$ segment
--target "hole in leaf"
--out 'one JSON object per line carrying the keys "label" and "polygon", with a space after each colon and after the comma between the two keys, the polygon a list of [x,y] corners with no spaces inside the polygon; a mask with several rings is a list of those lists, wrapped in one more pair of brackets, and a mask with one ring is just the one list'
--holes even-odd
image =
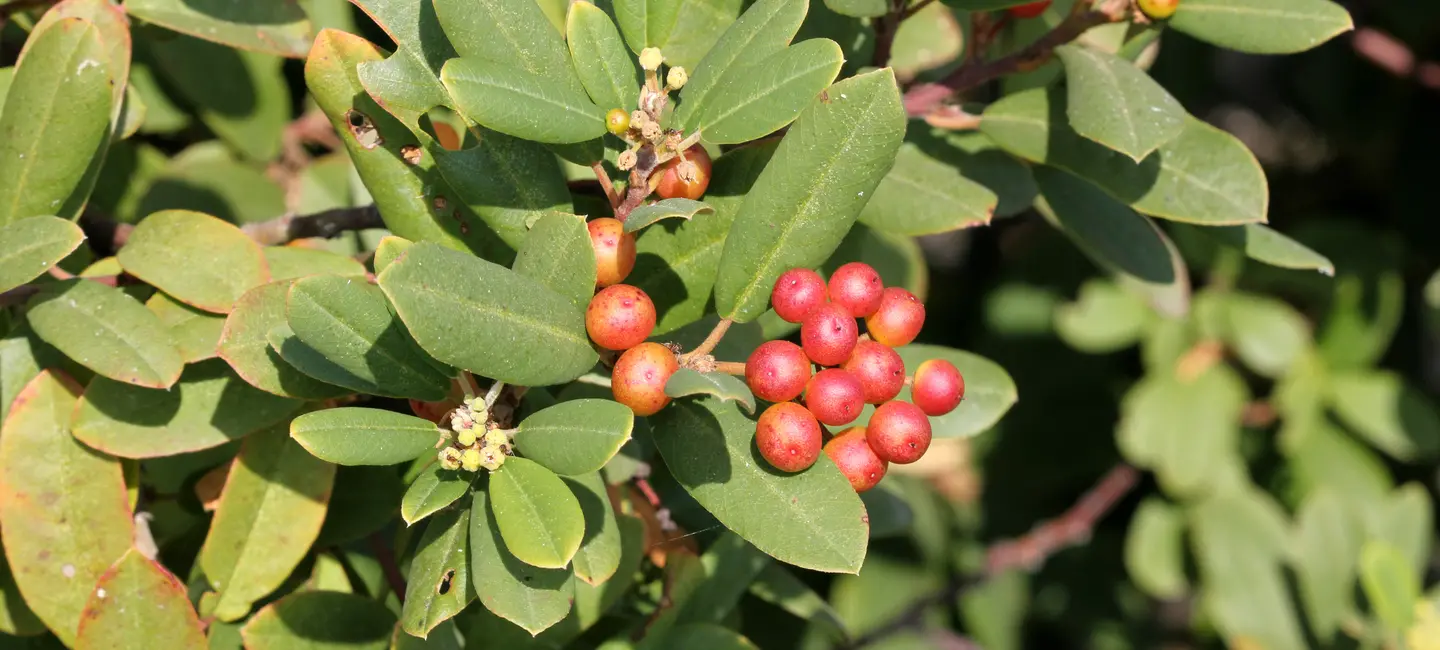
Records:
{"label": "hole in leaf", "polygon": [[442,596],[447,594],[450,591],[455,574],[455,569],[447,569],[442,576],[437,587],[437,594]]}
{"label": "hole in leaf", "polygon": [[345,114],[345,120],[351,134],[362,147],[368,150],[373,149],[383,144],[384,140],[378,132],[372,120],[363,113],[352,109]]}

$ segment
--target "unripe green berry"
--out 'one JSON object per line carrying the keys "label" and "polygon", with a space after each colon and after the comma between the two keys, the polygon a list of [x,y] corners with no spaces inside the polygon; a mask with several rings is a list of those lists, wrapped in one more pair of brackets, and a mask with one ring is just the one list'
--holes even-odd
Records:
{"label": "unripe green berry", "polygon": [[654,71],[658,69],[664,60],[663,54],[659,48],[647,47],[642,50],[639,56],[639,61],[643,69],[647,71]]}
{"label": "unripe green berry", "polygon": [[630,115],[620,108],[616,108],[609,111],[606,116],[606,125],[609,132],[617,136],[623,136],[629,129],[631,120]]}
{"label": "unripe green berry", "polygon": [[668,71],[666,79],[667,87],[672,91],[681,89],[688,82],[688,75],[685,69],[677,66],[672,68]]}

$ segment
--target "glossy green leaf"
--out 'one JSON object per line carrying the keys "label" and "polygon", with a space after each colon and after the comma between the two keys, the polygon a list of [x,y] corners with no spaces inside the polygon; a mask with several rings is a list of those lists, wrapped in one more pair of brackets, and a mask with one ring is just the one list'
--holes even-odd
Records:
{"label": "glossy green leaf", "polygon": [[579,399],[558,404],[534,413],[520,423],[514,436],[514,443],[518,452],[554,472],[566,475],[580,475],[595,472],[605,465],[631,437],[634,425],[634,413],[626,406],[608,399]]}
{"label": "glossy green leaf", "polygon": [[55,264],[77,249],[85,237],[79,227],[69,221],[49,216],[37,216],[16,220],[0,228],[0,291],[7,291],[23,284],[45,273]]}
{"label": "glossy green leaf", "polygon": [[675,398],[699,395],[710,395],[724,401],[733,401],[740,405],[749,413],[753,414],[755,410],[755,398],[743,381],[731,375],[719,372],[702,373],[686,368],[681,368],[674,373],[666,383],[665,388],[666,395]]}
{"label": "glossy green leaf", "polygon": [[125,0],[125,11],[138,18],[193,36],[238,48],[303,59],[308,50],[312,36],[310,23],[301,7],[291,0],[262,0],[236,4],[227,0]]}
{"label": "glossy green leaf", "polygon": [[489,611],[535,635],[558,623],[570,613],[574,596],[574,583],[571,571],[561,568],[538,568],[520,560],[509,549],[492,512],[493,504],[485,491],[475,491],[470,512],[471,573],[480,602]]}
{"label": "glossy green leaf", "polygon": [[1066,70],[1068,96],[1067,111],[1070,124],[1078,134],[1128,156],[1138,162],[1163,145],[1179,136],[1184,129],[1186,114],[1180,103],[1147,74],[1132,63],[1115,55],[1078,45],[1066,45],[1055,49]]}
{"label": "glossy green leaf", "polygon": [[680,218],[688,221],[701,214],[714,214],[714,208],[702,202],[683,198],[673,198],[663,200],[636,208],[625,218],[624,227],[626,232],[636,232],[663,219],[672,218]]}
{"label": "glossy green leaf", "polygon": [[[539,217],[554,212],[570,213],[572,200],[562,171],[553,154],[542,145],[476,126],[475,132],[479,134],[479,144],[460,151],[449,151],[432,145],[430,150],[442,175],[453,191],[451,198],[462,202],[511,249],[522,249],[528,235],[528,227]],[[511,256],[482,251],[482,256],[497,263],[508,264]]]}
{"label": "glossy green leaf", "polygon": [[583,313],[565,298],[529,278],[480,259],[426,242],[413,247],[381,273],[378,281],[411,334],[424,350],[444,363],[511,384],[531,386],[553,385],[571,380],[589,371],[598,359],[585,334]]}
{"label": "glossy green leaf", "polygon": [[[640,87],[643,81],[636,59],[626,47],[615,25],[604,11],[587,2],[576,2],[571,5],[566,23],[566,40],[577,75],[592,100],[604,110],[618,108],[628,112],[635,109]],[[678,9],[678,2],[640,0],[627,2],[623,0],[616,8],[618,15],[624,16],[623,10],[639,6],[643,12],[652,6],[662,12],[662,7]]]}
{"label": "glossy green leaf", "polygon": [[431,401],[443,400],[450,388],[450,378],[439,370],[433,360],[427,358],[392,312],[383,292],[377,287],[359,279],[325,275],[296,280],[289,290],[286,313],[288,324],[300,341],[349,373],[376,387],[377,394]]}
{"label": "glossy green leaf", "polygon": [[1301,505],[1296,517],[1294,564],[1307,620],[1316,637],[1323,642],[1331,641],[1343,618],[1353,611],[1353,593],[1356,574],[1356,560],[1360,555],[1364,532],[1342,499],[1331,489],[1322,488],[1308,496]]}
{"label": "glossy green leaf", "polygon": [[637,54],[647,47],[663,48],[669,40],[677,22],[682,3],[675,0],[613,0],[613,7],[617,22],[632,50]]}
{"label": "glossy green leaf", "polygon": [[582,475],[562,477],[579,502],[584,515],[585,533],[580,547],[572,561],[573,573],[579,578],[590,585],[600,585],[611,579],[620,565],[622,554],[622,538],[604,480],[598,471]]}
{"label": "glossy green leaf", "polygon": [[998,197],[993,191],[963,175],[964,170],[931,156],[913,144],[907,143],[900,148],[894,164],[876,189],[873,197],[860,214],[859,222],[886,232],[905,235],[927,235],[989,224],[998,205]]}
{"label": "glossy green leaf", "polygon": [[837,82],[801,113],[777,149],[772,161],[743,202],[726,243],[714,291],[719,314],[746,323],[763,313],[776,277],[789,268],[818,266],[837,247],[895,159],[905,128],[905,118],[892,72],[883,69]]}
{"label": "glossy green leaf", "polygon": [[226,321],[224,316],[205,312],[178,301],[164,293],[156,292],[146,303],[146,307],[152,311],[169,330],[171,339],[185,363],[193,363],[217,356],[218,343]]}
{"label": "glossy green leaf", "polygon": [[1379,449],[1394,458],[1409,461],[1432,457],[1440,450],[1440,414],[1433,401],[1399,375],[1388,371],[1367,371],[1337,374],[1330,377],[1328,401],[1341,422]]}
{"label": "glossy green leaf", "polygon": [[1185,525],[1183,512],[1160,499],[1149,498],[1142,502],[1130,524],[1125,544],[1124,558],[1127,571],[1132,580],[1148,595],[1161,599],[1173,599],[1181,596],[1190,588],[1185,574],[1183,537]]}
{"label": "glossy green leaf", "polygon": [[109,139],[113,76],[105,43],[96,24],[80,18],[67,18],[55,21],[26,40],[0,115],[0,224],[8,224],[24,218],[43,215],[77,216],[88,197],[91,183],[85,180],[93,158],[103,153]]}
{"label": "glossy green leaf", "polygon": [[[663,47],[667,65],[684,67],[688,70],[698,70],[698,65],[723,36],[741,13],[743,0],[678,0],[677,19]],[[643,47],[626,36],[633,51],[638,53]]]}
{"label": "glossy green leaf", "polygon": [[82,613],[96,580],[131,547],[133,530],[120,464],[112,458],[92,452],[69,435],[69,420],[81,388],[63,375],[43,371],[18,394],[0,433],[0,533],[15,582],[28,607],[64,642],[73,643]]}
{"label": "glossy green leaf", "polygon": [[141,221],[117,255],[117,259],[126,272],[135,276],[183,302],[212,313],[228,313],[243,293],[269,280],[269,271],[260,247],[237,227],[211,216],[193,212],[175,210],[156,213]]}
{"label": "glossy green leaf", "polygon": [[437,426],[428,420],[387,410],[353,407],[341,407],[311,412],[296,418],[290,424],[290,435],[310,453],[323,460],[342,465],[391,465],[412,460],[434,450],[440,436]]}
{"label": "glossy green leaf", "polygon": [[1061,168],[1095,183],[1115,198],[1142,213],[1156,217],[1205,225],[1233,225],[1265,221],[1270,197],[1264,173],[1254,155],[1236,138],[1195,118],[1186,118],[1183,132],[1139,163],[1080,136],[1068,126],[1066,96],[1058,90],[1037,89],[1012,94],[986,108],[980,129],[1004,149],[1026,160]]}
{"label": "glossy green leaf", "polygon": [[544,143],[561,144],[584,142],[605,135],[604,110],[593,102],[582,92],[569,87],[557,79],[507,67],[497,62],[474,58],[459,58],[446,63],[441,73],[441,80],[454,98],[458,109],[463,115],[488,128],[520,138]]}
{"label": "glossy green leaf", "polygon": [[[1215,484],[1236,452],[1240,433],[1240,419],[1249,396],[1247,388],[1233,369],[1217,364],[1186,383],[1169,372],[1149,375],[1126,395],[1121,404],[1122,415],[1116,434],[1118,446],[1129,461],[1154,470],[1168,493],[1196,494]],[[1185,423],[1183,427],[1176,426],[1177,421]]]}
{"label": "glossy green leaf", "polygon": [[771,562],[758,574],[748,587],[749,593],[788,612],[798,618],[833,630],[843,637],[847,634],[844,623],[828,602],[806,583],[797,577],[785,566]]}
{"label": "glossy green leaf", "polygon": [[342,394],[354,392],[363,393],[380,393],[384,390],[369,381],[358,377],[303,342],[295,335],[288,324],[280,323],[270,329],[266,336],[269,349],[278,354],[281,360],[329,391],[329,386],[343,387],[336,391]]}
{"label": "glossy green leaf", "polygon": [[461,57],[490,61],[505,69],[536,77],[546,77],[549,82],[571,94],[578,93],[584,98],[584,89],[570,64],[570,56],[558,30],[554,29],[536,0],[435,0],[434,9],[445,32]]}
{"label": "glossy green leaf", "polygon": [[223,361],[216,359],[191,365],[174,388],[162,390],[134,386],[101,377],[90,382],[76,411],[73,425],[75,436],[90,447],[124,458],[153,458],[215,447],[284,420],[301,406],[301,402],[276,396],[253,388],[233,373]]}
{"label": "glossy green leaf", "polygon": [[[692,130],[705,111],[709,110],[732,75],[745,74],[745,69],[785,49],[798,31],[805,17],[808,4],[805,0],[760,0],[749,7],[719,38],[694,68],[681,95],[682,101],[673,116],[675,127],[687,131]],[[626,29],[633,49],[636,42]]]}
{"label": "glossy green leaf", "polygon": [[[770,468],[753,447],[755,424],[734,405],[712,398],[676,402],[650,418],[655,443],[676,481],[725,526],[776,559],[812,570],[855,573],[863,562],[869,535],[863,505],[830,459],[823,455],[812,468],[797,474],[782,474]],[[785,526],[775,526],[776,521],[790,522]]]}
{"label": "glossy green leaf", "polygon": [[1113,282],[1097,278],[1084,282],[1075,302],[1058,306],[1054,314],[1054,330],[1068,345],[1088,354],[1097,354],[1113,352],[1132,346],[1141,339],[1150,320],[1150,314],[1144,302]]}
{"label": "glossy green leaf", "polygon": [[299,591],[268,605],[257,613],[240,631],[247,650],[293,650],[297,648],[314,648],[354,650],[388,650],[391,632],[396,623],[396,615],[381,602],[364,596],[324,591]]}
{"label": "glossy green leaf", "polygon": [[1206,228],[1201,231],[1229,246],[1240,250],[1250,258],[1276,267],[1294,269],[1315,270],[1326,276],[1334,276],[1334,265],[1329,259],[1297,241],[1264,225],[1258,224],[1246,224],[1242,226],[1223,226]]}
{"label": "glossy green leaf", "polygon": [[457,501],[468,492],[474,475],[470,473],[463,473],[458,470],[448,470],[441,468],[438,462],[432,462],[418,474],[405,493],[400,506],[400,513],[407,525],[412,525]]}
{"label": "glossy green leaf", "polygon": [[827,39],[812,39],[787,48],[743,68],[731,70],[723,81],[706,99],[707,105],[690,121],[705,141],[717,144],[732,144],[745,142],[766,136],[787,125],[820,94],[822,103],[827,100],[823,93],[839,73],[844,57],[839,45]]}
{"label": "glossy green leaf", "polygon": [[99,578],[84,612],[75,642],[77,650],[120,648],[160,647],[181,650],[205,650],[208,644],[198,616],[187,598],[185,587],[178,579],[157,562],[146,558],[138,550],[130,549]]}
{"label": "glossy green leaf", "polygon": [[[193,107],[202,122],[232,149],[253,163],[268,163],[280,153],[282,133],[292,117],[292,99],[288,84],[282,72],[284,60],[275,55],[252,51],[238,51],[226,46],[187,36],[166,34],[164,38],[147,38],[146,42],[158,71],[180,97]],[[299,52],[307,51],[309,35]]]}
{"label": "glossy green leaf", "polygon": [[397,45],[396,51],[386,59],[360,62],[356,70],[359,81],[367,92],[388,111],[415,132],[420,130],[419,117],[432,107],[448,104],[450,100],[438,78],[439,71],[445,61],[455,56],[455,51],[444,36],[431,4],[422,0],[358,0],[353,3],[369,16]]}
{"label": "glossy green leaf", "polygon": [[1279,300],[1251,294],[1234,293],[1227,296],[1223,302],[1224,316],[1226,320],[1225,340],[1245,365],[1262,376],[1278,378],[1290,370],[1302,354],[1314,345],[1309,325],[1304,316],[1291,306]]}
{"label": "glossy green leaf", "polygon": [[890,8],[886,0],[824,0],[826,7],[842,15],[853,17],[862,18],[883,16],[889,12]]}
{"label": "glossy green leaf", "polygon": [[167,327],[149,310],[119,289],[88,280],[68,280],[47,285],[31,302],[27,318],[37,335],[75,361],[103,376],[141,386],[166,389],[179,378],[184,362],[172,341]]}
{"label": "glossy green leaf", "polygon": [[525,458],[511,457],[490,478],[489,493],[494,520],[509,550],[522,561],[535,567],[560,569],[568,565],[578,550],[585,532],[583,513],[575,496],[562,480],[549,469]]}
{"label": "glossy green leaf", "polygon": [[[257,388],[279,396],[306,399],[317,399],[338,397],[348,392],[345,388],[329,384],[314,378],[288,363],[268,342],[269,332],[276,327],[286,325],[285,311],[287,297],[291,283],[287,280],[260,285],[242,295],[227,318],[218,342],[218,353],[243,380]],[[367,389],[371,385],[361,384]]]}
{"label": "glossy green leaf", "polygon": [[414,242],[392,235],[382,238],[376,248],[373,261],[376,274],[381,272],[413,245]]}
{"label": "glossy green leaf", "polygon": [[540,218],[533,226],[513,265],[513,270],[542,284],[569,300],[576,308],[585,309],[594,295],[596,283],[596,265],[594,251],[584,219],[577,215],[554,213]]}
{"label": "glossy green leaf", "polygon": [[363,264],[351,257],[326,250],[287,246],[271,246],[262,249],[270,274],[271,281],[296,279],[308,276],[325,274],[354,277],[363,277],[367,273]]}
{"label": "glossy green leaf", "polygon": [[1342,6],[1328,0],[1196,0],[1192,2],[1186,0],[1167,23],[1176,30],[1224,48],[1259,54],[1287,54],[1311,49],[1354,27],[1351,17]]}
{"label": "glossy green leaf", "polygon": [[470,544],[468,540],[470,509],[458,508],[438,514],[430,519],[411,562],[407,582],[407,594],[401,615],[402,628],[410,635],[425,638],[440,624],[460,613],[477,595],[469,573],[471,569]]}
{"label": "glossy green leaf", "polygon": [[313,547],[323,548],[346,544],[366,537],[392,524],[399,510],[399,504],[406,487],[390,467],[341,467],[337,468],[334,486],[324,522]]}
{"label": "glossy green leaf", "polygon": [[1360,555],[1360,581],[1371,610],[1391,634],[1407,630],[1413,622],[1415,606],[1420,597],[1420,582],[1403,553],[1392,545],[1374,539],[1365,543]]}
{"label": "glossy green leaf", "polygon": [[1208,617],[1225,638],[1246,637],[1270,650],[1299,650],[1306,647],[1295,615],[1293,601],[1278,563],[1288,543],[1287,524],[1283,511],[1267,494],[1251,489],[1211,496],[1192,508],[1190,515],[1192,547],[1205,591],[1201,604]]}
{"label": "glossy green leaf", "polygon": [[[931,418],[933,435],[937,437],[970,437],[993,427],[1018,400],[1018,392],[1014,382],[1002,367],[990,360],[969,352],[934,345],[912,344],[896,350],[911,373],[924,361],[930,359],[943,359],[953,364],[965,379],[966,389],[963,402],[951,413]],[[905,388],[900,399],[909,400],[909,388]]]}

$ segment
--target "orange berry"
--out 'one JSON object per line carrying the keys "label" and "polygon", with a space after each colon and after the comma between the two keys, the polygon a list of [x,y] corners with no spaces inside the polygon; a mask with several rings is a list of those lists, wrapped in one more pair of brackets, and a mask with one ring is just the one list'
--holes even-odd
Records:
{"label": "orange berry", "polygon": [[842,432],[827,443],[823,449],[849,481],[856,492],[864,492],[874,487],[885,475],[888,468],[887,463],[876,455],[866,440],[866,431],[864,427],[853,427]]}
{"label": "orange berry", "polygon": [[911,392],[912,402],[929,416],[940,416],[953,411],[963,399],[965,388],[964,378],[954,365],[942,359],[932,359],[922,362],[916,369]]}
{"label": "orange berry", "polygon": [[800,347],[788,341],[775,340],[763,343],[752,352],[745,364],[745,379],[752,392],[759,398],[773,402],[787,402],[801,395],[811,375],[810,361]]}
{"label": "orange berry", "polygon": [[678,156],[667,161],[659,166],[654,173],[659,175],[659,181],[655,187],[658,194],[664,199],[683,198],[698,200],[705,192],[710,181],[712,166],[711,158],[702,146],[697,144],[685,150],[686,161],[693,167],[694,177],[688,180],[683,178],[679,166],[683,163]]}
{"label": "orange berry", "polygon": [[612,374],[612,393],[616,401],[626,405],[638,416],[649,416],[657,412],[672,400],[664,392],[666,382],[679,368],[678,361],[673,351],[658,343],[649,342],[637,345],[625,351],[616,362]]}
{"label": "orange berry", "polygon": [[923,327],[925,316],[925,308],[922,302],[910,292],[898,287],[884,289],[880,306],[876,313],[866,319],[867,330],[871,338],[878,342],[894,348],[908,344],[916,338]]}
{"label": "orange berry", "polygon": [[644,342],[653,332],[656,322],[656,310],[648,295],[638,288],[628,285],[618,284],[603,289],[592,298],[586,313],[586,329],[591,339],[602,348],[613,350],[625,350]]}
{"label": "orange berry", "polygon": [[636,259],[636,243],[634,233],[625,233],[623,223],[613,218],[599,218],[590,221],[586,224],[592,246],[596,257],[597,269],[597,287],[603,288],[623,282],[634,267]]}
{"label": "orange berry", "polygon": [[822,443],[821,428],[815,417],[805,408],[793,402],[781,402],[773,405],[763,412],[757,422],[755,441],[758,449],[767,462],[780,471],[794,473],[809,468],[817,459],[821,451]]}
{"label": "orange berry", "polygon": [[931,424],[926,414],[913,404],[900,401],[892,401],[881,405],[876,409],[866,426],[868,444],[878,457],[888,462],[907,464],[915,462],[927,451],[932,439]]}

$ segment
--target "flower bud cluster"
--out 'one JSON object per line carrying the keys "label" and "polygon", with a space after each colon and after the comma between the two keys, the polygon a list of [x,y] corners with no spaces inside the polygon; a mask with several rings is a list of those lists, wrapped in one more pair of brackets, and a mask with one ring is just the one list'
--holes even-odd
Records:
{"label": "flower bud cluster", "polygon": [[482,469],[494,472],[503,465],[507,457],[513,453],[509,432],[499,428],[490,418],[482,399],[470,398],[450,414],[450,432],[441,443],[445,445],[438,453],[438,461],[443,469],[476,472]]}

